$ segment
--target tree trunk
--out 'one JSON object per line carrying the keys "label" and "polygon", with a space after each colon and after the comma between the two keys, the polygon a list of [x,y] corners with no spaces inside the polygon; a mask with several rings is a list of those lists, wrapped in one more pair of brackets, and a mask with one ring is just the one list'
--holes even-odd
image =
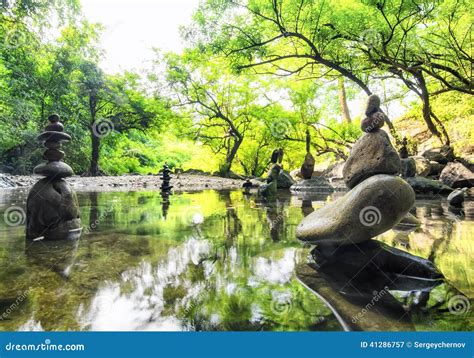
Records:
{"label": "tree trunk", "polygon": [[420,91],[419,96],[422,101],[422,115],[425,122],[428,128],[432,134],[439,138],[440,142],[444,145],[450,146],[450,141],[449,136],[446,130],[441,122],[438,122],[438,124],[441,129],[443,133],[442,135],[431,118],[434,117],[431,107],[429,96],[429,94],[424,77],[422,73],[415,73],[414,76],[417,81]]}
{"label": "tree trunk", "polygon": [[100,174],[99,164],[100,148],[100,137],[94,133],[92,126],[90,130],[91,134],[91,159],[89,171],[89,175],[92,176],[99,176]]}
{"label": "tree trunk", "polygon": [[344,78],[339,76],[338,81],[338,89],[339,101],[342,113],[343,122],[346,123],[351,123],[350,111],[349,110],[347,102],[347,98],[345,88],[344,82]]}
{"label": "tree trunk", "polygon": [[226,166],[225,170],[223,174],[226,177],[228,177],[230,173],[231,167],[234,159],[240,146],[243,141],[243,137],[236,135],[235,138],[234,142],[231,149],[228,152],[226,156]]}

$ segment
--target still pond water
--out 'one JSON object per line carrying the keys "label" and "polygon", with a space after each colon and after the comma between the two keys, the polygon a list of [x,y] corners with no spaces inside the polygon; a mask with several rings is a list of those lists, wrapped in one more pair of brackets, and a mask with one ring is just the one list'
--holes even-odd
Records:
{"label": "still pond water", "polygon": [[350,297],[328,286],[317,295],[309,290],[296,276],[297,268],[308,263],[310,250],[295,239],[295,229],[300,220],[313,208],[317,208],[341,193],[318,197],[302,206],[302,200],[283,193],[278,201],[272,204],[263,204],[239,191],[208,191],[172,195],[166,205],[158,192],[79,192],[78,196],[83,224],[86,229],[79,241],[30,244],[24,241],[24,225],[7,225],[3,213],[13,207],[25,208],[26,190],[0,191],[0,330],[244,330],[307,331],[342,330],[341,317],[357,317],[358,330],[473,330],[473,314],[469,306],[474,295],[474,222],[472,218],[456,216],[447,210],[446,202],[441,199],[417,201],[415,214],[423,224],[415,230],[392,230],[376,238],[391,246],[431,260],[447,280],[428,289],[408,291],[390,291],[389,295],[406,314],[397,319],[359,303],[354,305]]}

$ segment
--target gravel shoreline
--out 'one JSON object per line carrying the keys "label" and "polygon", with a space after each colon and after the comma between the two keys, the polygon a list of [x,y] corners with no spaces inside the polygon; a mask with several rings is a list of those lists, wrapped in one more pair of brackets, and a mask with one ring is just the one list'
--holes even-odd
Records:
{"label": "gravel shoreline", "polygon": [[[153,175],[122,175],[120,176],[110,176],[88,177],[74,176],[66,179],[75,191],[129,191],[152,190],[159,190],[162,182],[159,176]],[[237,189],[242,188],[243,180],[192,174],[171,175],[171,185],[173,185],[173,191],[198,191],[208,189],[222,190],[229,189]],[[0,190],[9,190],[19,188],[29,188],[42,178],[41,176],[24,176],[2,175],[2,177],[13,183],[17,187],[7,188],[2,188],[0,185]],[[252,180],[254,184],[258,185],[258,181]]]}

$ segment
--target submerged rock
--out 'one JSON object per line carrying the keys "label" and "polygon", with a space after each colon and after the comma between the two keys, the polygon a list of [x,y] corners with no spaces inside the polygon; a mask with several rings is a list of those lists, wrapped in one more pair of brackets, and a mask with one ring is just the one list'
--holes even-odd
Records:
{"label": "submerged rock", "polygon": [[396,150],[392,145],[388,136],[383,130],[378,130],[364,134],[353,146],[349,157],[343,169],[344,181],[349,188],[353,188],[362,181],[373,175],[380,174],[398,174],[401,169],[400,159]]}
{"label": "submerged rock", "polygon": [[296,229],[296,236],[302,241],[313,244],[352,243],[366,241],[390,229],[404,217],[413,205],[415,200],[415,194],[410,186],[401,178],[388,175],[375,175],[361,183],[342,197],[328,204],[304,218]]}
{"label": "submerged rock", "polygon": [[446,194],[450,193],[453,189],[437,180],[435,180],[423,177],[416,176],[416,177],[405,178],[416,193],[427,193],[442,194]]}
{"label": "submerged rock", "polygon": [[65,239],[71,236],[71,230],[73,234],[81,231],[81,224],[79,214],[77,199],[75,194],[64,179],[58,179],[44,178],[36,183],[30,191],[27,202],[27,226],[26,233],[28,238],[31,239],[42,237],[47,240],[56,240]]}
{"label": "submerged rock", "polygon": [[314,177],[310,179],[303,180],[292,185],[290,189],[293,192],[299,193],[303,193],[310,192],[308,193],[323,192],[333,192],[334,189],[326,178],[322,177]]}

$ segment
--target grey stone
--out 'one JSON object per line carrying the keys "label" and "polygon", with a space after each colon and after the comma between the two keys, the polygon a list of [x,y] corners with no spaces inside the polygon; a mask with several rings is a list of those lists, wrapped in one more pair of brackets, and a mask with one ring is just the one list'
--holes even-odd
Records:
{"label": "grey stone", "polygon": [[305,156],[305,158],[300,171],[301,175],[304,179],[311,179],[311,178],[313,174],[315,164],[315,160],[311,153],[307,152]]}
{"label": "grey stone", "polygon": [[454,188],[458,188],[467,187],[469,188],[474,186],[474,173],[461,163],[457,162],[450,162],[442,171],[440,175],[440,180],[445,184]]}
{"label": "grey stone", "polygon": [[404,177],[412,177],[416,175],[416,163],[414,159],[412,158],[404,158],[402,159],[401,160],[401,175]]}
{"label": "grey stone", "polygon": [[372,132],[382,128],[386,120],[388,119],[386,115],[382,112],[377,112],[373,114],[364,118],[361,122],[361,127],[362,131],[367,132]]}
{"label": "grey stone", "polygon": [[423,177],[416,176],[416,177],[405,178],[416,193],[432,193],[445,194],[450,193],[453,189],[439,181]]}
{"label": "grey stone", "polygon": [[446,166],[446,164],[441,164],[437,162],[433,161],[430,161],[430,170],[428,175],[431,176],[438,176]]}
{"label": "grey stone", "polygon": [[333,192],[334,189],[326,178],[322,177],[314,177],[312,178],[303,180],[292,185],[290,189],[293,192],[299,193],[314,192]]}
{"label": "grey stone", "polygon": [[30,191],[27,201],[27,229],[26,234],[28,239],[35,239],[43,236],[45,240],[55,240],[66,239],[80,232],[81,228],[77,199],[75,194],[66,181],[62,179],[56,179],[44,178],[36,183]]}
{"label": "grey stone", "polygon": [[366,241],[390,229],[402,219],[413,205],[415,200],[415,194],[412,189],[402,178],[389,175],[374,175],[361,183],[342,197],[326,205],[304,218],[298,226],[295,235],[302,241],[314,244],[351,243]]}
{"label": "grey stone", "polygon": [[444,146],[440,148],[435,148],[427,150],[422,153],[422,156],[426,158],[430,161],[435,161],[442,164],[446,164],[451,161],[453,161],[455,157],[452,148],[451,148],[447,146]]}
{"label": "grey stone", "polygon": [[456,189],[448,195],[447,200],[450,206],[457,207],[462,207],[462,205],[465,199],[465,191],[461,189]]}
{"label": "grey stone", "polygon": [[280,189],[289,189],[295,182],[289,173],[283,170],[280,170],[280,172],[277,178],[277,188]]}
{"label": "grey stone", "polygon": [[72,168],[64,162],[56,161],[52,161],[54,162],[43,163],[39,165],[34,168],[34,174],[40,175],[52,178],[63,178],[68,177],[74,175]]}
{"label": "grey stone", "polygon": [[411,159],[412,157],[415,161],[416,167],[416,175],[418,176],[425,177],[430,174],[431,168],[430,161],[422,156],[412,156]]}
{"label": "grey stone", "polygon": [[349,157],[343,169],[344,181],[349,188],[352,188],[365,179],[376,174],[398,174],[401,169],[400,159],[397,152],[392,145],[388,136],[383,130],[379,130],[362,135],[353,146]]}

